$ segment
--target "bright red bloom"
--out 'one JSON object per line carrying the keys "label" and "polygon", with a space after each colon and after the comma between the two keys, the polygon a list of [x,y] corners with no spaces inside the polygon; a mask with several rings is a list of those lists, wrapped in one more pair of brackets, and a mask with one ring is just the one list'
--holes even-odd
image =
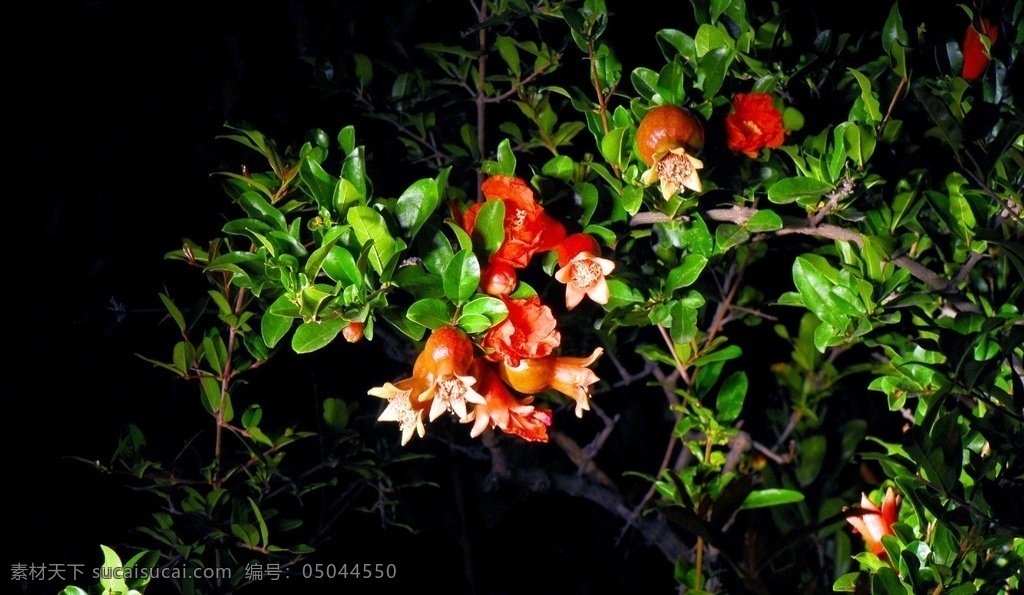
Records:
{"label": "bright red bloom", "polygon": [[990,48],[994,44],[998,36],[998,28],[989,20],[982,17],[981,22],[982,30],[979,32],[972,23],[966,29],[962,50],[963,59],[962,76],[965,80],[972,81],[977,79],[983,75],[991,59],[990,52],[986,50],[981,38],[986,37],[989,41]]}
{"label": "bright red bloom", "polygon": [[549,356],[560,344],[560,333],[556,329],[556,321],[550,308],[542,303],[538,296],[522,299],[502,298],[508,309],[509,314],[503,321],[489,330],[483,341],[484,347],[494,350],[489,357],[492,361],[502,360],[513,366],[518,366],[521,358],[537,358]]}
{"label": "bright red bloom", "polygon": [[735,95],[732,103],[733,111],[725,117],[725,126],[728,147],[734,151],[743,153],[755,159],[762,148],[777,148],[785,141],[782,113],[774,106],[772,96],[764,93],[741,94]]}
{"label": "bright red bloom", "polygon": [[475,405],[473,409],[463,421],[475,423],[469,435],[476,438],[488,427],[496,427],[507,433],[515,435],[529,441],[548,442],[547,428],[552,422],[551,410],[531,405],[532,397],[520,400],[511,393],[491,365],[485,359],[478,359],[473,368],[473,374],[479,381],[477,387],[480,393],[484,396],[486,403]]}
{"label": "bright red bloom", "polygon": [[890,487],[887,491],[880,508],[871,501],[867,496],[863,493],[860,507],[867,511],[860,515],[847,517],[847,520],[862,537],[869,550],[877,556],[885,556],[886,552],[880,540],[885,535],[895,535],[891,525],[897,521],[901,500]]}
{"label": "bright red bloom", "polygon": [[513,389],[524,394],[532,395],[548,389],[553,389],[576,400],[575,414],[581,418],[584,410],[589,410],[589,387],[601,379],[589,368],[603,353],[603,348],[598,348],[587,358],[553,356],[531,359],[521,359],[518,366],[511,366],[505,362],[501,362],[498,367],[498,372],[502,379]]}
{"label": "bright red bloom", "polygon": [[[500,200],[504,202],[504,242],[490,258],[489,263],[502,262],[514,268],[525,268],[536,253],[554,250],[565,237],[566,233],[563,225],[546,214],[541,206],[536,202],[533,192],[523,179],[509,176],[497,175],[486,179],[480,188],[486,200]],[[478,213],[484,203],[475,203],[463,214],[462,225],[467,232],[472,235]]]}

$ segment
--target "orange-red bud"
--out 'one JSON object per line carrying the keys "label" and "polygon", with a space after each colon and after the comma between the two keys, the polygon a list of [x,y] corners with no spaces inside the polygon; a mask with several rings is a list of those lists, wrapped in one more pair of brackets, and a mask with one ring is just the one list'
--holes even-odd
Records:
{"label": "orange-red bud", "polygon": [[365,323],[356,321],[351,321],[342,331],[343,336],[349,343],[354,343],[363,339],[364,333]]}
{"label": "orange-red bud", "polygon": [[493,262],[486,266],[481,273],[481,280],[480,285],[484,292],[493,296],[501,296],[510,294],[515,290],[517,283],[517,276],[513,267],[506,263],[500,262]]}

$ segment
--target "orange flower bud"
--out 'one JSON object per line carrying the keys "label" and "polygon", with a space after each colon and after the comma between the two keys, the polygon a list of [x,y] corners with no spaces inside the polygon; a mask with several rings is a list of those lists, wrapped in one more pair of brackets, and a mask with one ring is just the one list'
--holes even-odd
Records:
{"label": "orange flower bud", "polygon": [[507,295],[514,291],[517,285],[517,276],[514,268],[505,262],[501,261],[491,263],[482,270],[481,275],[481,280],[480,285],[484,292],[493,296],[502,296]]}
{"label": "orange flower bud", "polygon": [[364,333],[365,323],[356,321],[351,321],[342,331],[343,336],[349,343],[354,343],[363,339]]}

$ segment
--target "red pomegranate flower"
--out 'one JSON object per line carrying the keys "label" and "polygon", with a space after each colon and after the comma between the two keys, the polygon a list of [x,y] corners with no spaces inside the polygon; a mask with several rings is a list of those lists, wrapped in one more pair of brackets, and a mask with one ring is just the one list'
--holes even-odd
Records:
{"label": "red pomegranate flower", "polygon": [[890,487],[887,491],[880,508],[876,505],[863,493],[860,507],[866,511],[860,515],[847,517],[847,520],[862,537],[869,550],[877,556],[885,556],[886,552],[881,542],[883,535],[895,535],[891,525],[897,521],[901,500]]}
{"label": "red pomegranate flower", "polygon": [[972,23],[966,29],[962,50],[963,58],[962,76],[965,80],[972,81],[981,77],[985,71],[991,59],[990,53],[985,47],[982,41],[983,36],[988,39],[990,49],[998,37],[998,29],[989,19],[981,18],[981,24],[982,30],[979,32]]}
{"label": "red pomegranate flower", "polygon": [[[504,241],[488,261],[492,263],[504,263],[514,268],[525,268],[536,253],[554,250],[564,237],[566,233],[563,225],[550,217],[536,201],[533,192],[523,179],[502,175],[496,175],[485,180],[481,187],[486,200],[500,200],[504,202],[505,210],[503,225],[504,229]],[[476,218],[483,203],[476,203],[467,210],[462,219],[462,226],[470,235],[475,228]]]}
{"label": "red pomegranate flower", "polygon": [[561,334],[556,329],[556,321],[550,308],[542,303],[538,296],[522,299],[502,298],[508,309],[508,316],[500,323],[489,330],[483,341],[484,347],[494,350],[489,357],[492,361],[503,360],[513,366],[518,365],[521,358],[535,358],[548,356],[560,345]]}
{"label": "red pomegranate flower", "polygon": [[764,93],[754,93],[746,94],[740,93],[735,96],[732,103],[733,111],[725,117],[725,128],[727,136],[727,145],[731,150],[742,153],[755,159],[762,148],[777,148],[784,142],[785,136],[782,114],[774,105],[772,96]]}
{"label": "red pomegranate flower", "polygon": [[531,404],[532,398],[518,399],[508,389],[489,362],[484,359],[478,359],[473,368],[473,374],[478,380],[478,390],[484,396],[486,403],[476,405],[463,422],[474,424],[469,435],[476,438],[488,427],[496,427],[504,432],[518,436],[528,441],[548,442],[547,427],[552,423],[552,412],[548,409],[535,407]]}
{"label": "red pomegranate flower", "polygon": [[496,362],[503,359],[511,366],[518,366],[522,357],[546,357],[557,348],[562,339],[561,334],[555,330],[555,317],[550,308],[541,302],[541,298],[535,296],[530,298],[516,299],[502,298],[509,310],[509,315],[500,323],[488,331],[483,338],[483,346],[494,350],[488,357]]}

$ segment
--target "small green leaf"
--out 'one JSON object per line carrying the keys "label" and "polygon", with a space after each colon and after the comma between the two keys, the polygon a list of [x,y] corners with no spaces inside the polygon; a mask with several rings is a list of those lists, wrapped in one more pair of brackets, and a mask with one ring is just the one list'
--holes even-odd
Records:
{"label": "small green leaf", "polygon": [[687,254],[679,265],[670,270],[666,278],[665,289],[669,294],[677,289],[691,285],[699,276],[704,269],[708,261],[707,257],[697,254]]}
{"label": "small green leaf", "polygon": [[185,332],[186,328],[184,317],[181,312],[173,302],[170,297],[160,292],[159,296],[172,319],[173,319],[181,332]]}
{"label": "small green leaf", "polygon": [[601,154],[610,164],[620,167],[624,166],[625,153],[624,148],[624,140],[627,128],[615,128],[603,137],[601,141]]}
{"label": "small green leaf", "polygon": [[732,247],[740,244],[746,241],[750,237],[750,233],[742,227],[731,223],[723,223],[718,225],[715,231],[715,239],[717,246],[720,251],[724,251]]}
{"label": "small green leaf", "polygon": [[861,572],[851,572],[841,576],[833,583],[833,591],[838,592],[855,592],[857,581],[860,576]]}
{"label": "small green leaf", "polygon": [[343,400],[338,398],[326,398],[323,404],[323,417],[328,426],[334,430],[339,431],[343,430],[347,427],[350,413],[347,403]]}
{"label": "small green leaf", "polygon": [[802,502],[805,496],[799,491],[787,489],[764,489],[754,491],[749,494],[740,507],[740,510],[747,510],[781,505]]}
{"label": "small green leaf", "polygon": [[478,333],[488,330],[493,326],[490,320],[485,316],[478,314],[462,314],[456,322],[456,326],[471,334]]}
{"label": "small green leaf", "polygon": [[369,261],[378,274],[383,273],[384,269],[394,252],[395,241],[389,231],[381,214],[369,207],[359,205],[351,207],[347,215],[347,221],[352,227],[357,239],[362,246],[369,244]]}
{"label": "small green leaf", "polygon": [[834,189],[832,185],[813,178],[798,176],[780,179],[768,188],[768,198],[770,202],[777,204],[784,204],[793,202],[800,198],[811,197],[818,197]]}
{"label": "small green leaf", "polygon": [[759,233],[775,231],[783,228],[783,222],[780,216],[773,211],[768,209],[761,209],[748,219],[744,225],[747,230],[753,233]]}
{"label": "small green leaf", "polygon": [[487,296],[480,296],[468,302],[462,307],[462,315],[481,315],[485,317],[493,324],[500,322],[508,316],[508,309],[504,301],[495,297]]}
{"label": "small green leaf", "polygon": [[747,376],[742,370],[733,373],[724,380],[718,394],[716,405],[716,417],[720,423],[730,423],[736,420],[742,410],[748,386]]}
{"label": "small green leaf", "polygon": [[348,323],[345,319],[338,317],[315,321],[311,320],[303,323],[297,327],[292,337],[291,346],[296,353],[309,353],[320,349],[332,342],[335,338]]}

